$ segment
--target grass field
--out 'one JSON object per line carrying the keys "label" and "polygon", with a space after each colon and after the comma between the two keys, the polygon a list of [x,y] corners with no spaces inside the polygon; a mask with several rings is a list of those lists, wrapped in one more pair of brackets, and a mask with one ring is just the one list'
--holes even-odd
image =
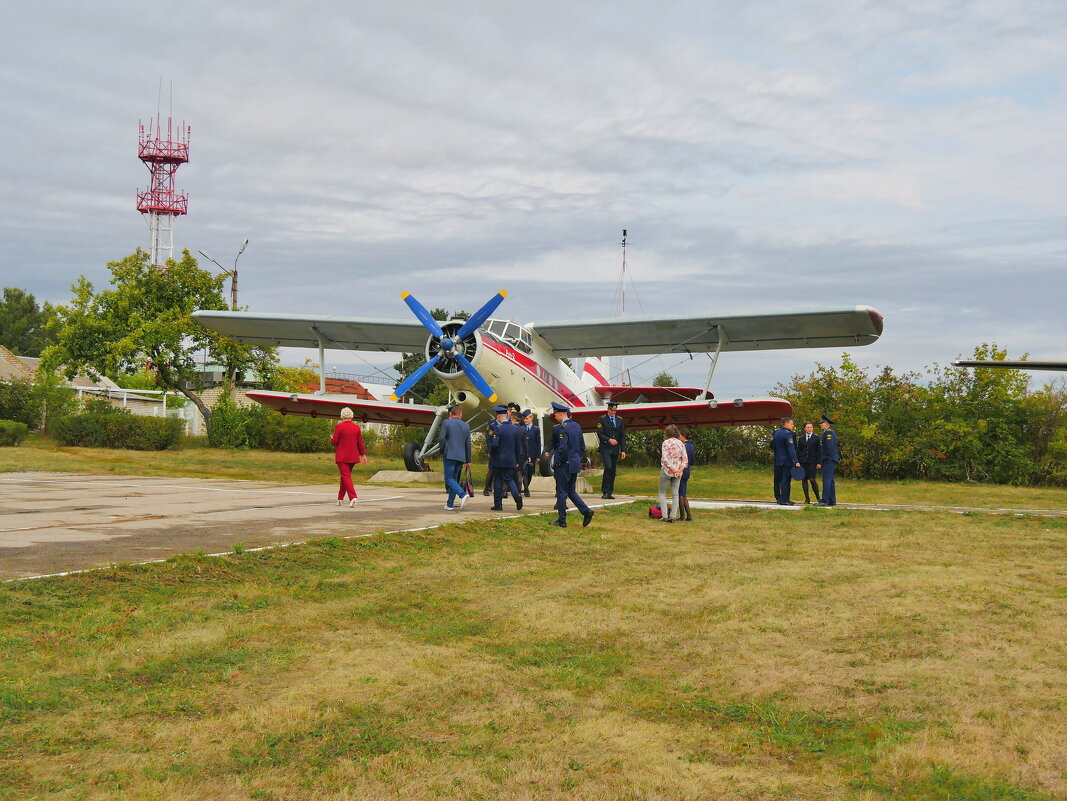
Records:
{"label": "grass field", "polygon": [[548,529],[543,518],[474,522],[419,533],[315,542],[282,550],[210,558],[197,555],[0,588],[0,799],[671,799],[925,799],[1034,801],[1067,798],[1066,519],[897,512],[699,512],[693,524],[651,523],[635,505],[600,512],[591,528]]}
{"label": "grass field", "polygon": [[[233,451],[195,447],[157,452],[61,447],[51,440],[31,437],[23,447],[0,450],[0,471],[38,470],[185,477],[207,477],[309,483],[335,483],[337,475],[331,454],[292,454],[261,451]],[[841,502],[967,506],[983,508],[1067,509],[1067,488],[1024,487],[990,484],[959,484],[916,481],[855,481],[846,476],[838,478],[838,497]],[[773,499],[771,469],[749,469],[727,466],[700,466],[694,469],[689,492],[692,498]],[[615,486],[620,494],[656,495],[659,476],[655,468],[622,468]],[[404,470],[401,459],[373,457],[369,464],[357,465],[353,471],[356,483],[364,482],[378,470]],[[476,484],[484,477],[484,459],[474,467]],[[793,484],[794,500],[804,498],[799,484]],[[431,462],[437,471],[441,464]]]}

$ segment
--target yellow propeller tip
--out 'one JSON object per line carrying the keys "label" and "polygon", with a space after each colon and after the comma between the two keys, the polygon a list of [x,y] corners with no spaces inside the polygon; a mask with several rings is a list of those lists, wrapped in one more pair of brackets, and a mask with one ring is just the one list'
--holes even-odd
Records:
{"label": "yellow propeller tip", "polygon": [[393,402],[397,402],[399,397],[394,394],[391,394],[390,398]]}
{"label": "yellow propeller tip", "polygon": [[498,395],[494,393],[488,400],[488,402],[492,403],[496,401],[498,397]]}
{"label": "yellow propeller tip", "polygon": [[507,290],[500,290],[499,293],[502,297],[506,297],[507,295]]}
{"label": "yellow propeller tip", "polygon": [[401,293],[401,297],[402,299],[406,299],[412,293],[405,291]]}

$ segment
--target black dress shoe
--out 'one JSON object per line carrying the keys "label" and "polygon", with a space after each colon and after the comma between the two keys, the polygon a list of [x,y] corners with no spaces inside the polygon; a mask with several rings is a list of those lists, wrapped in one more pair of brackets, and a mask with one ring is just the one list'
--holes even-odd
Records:
{"label": "black dress shoe", "polygon": [[797,505],[794,503],[796,502],[788,501],[780,501],[779,500],[778,505],[789,506]]}
{"label": "black dress shoe", "polygon": [[567,524],[558,520],[550,521],[550,525],[565,528],[567,527]]}
{"label": "black dress shoe", "polygon": [[515,496],[515,501],[517,510],[523,510],[523,500],[522,496]]}
{"label": "black dress shoe", "polygon": [[587,527],[590,523],[594,515],[594,511],[590,509],[584,513],[582,527]]}
{"label": "black dress shoe", "polygon": [[527,490],[523,492],[523,496],[530,499],[531,495],[530,491]]}
{"label": "black dress shoe", "polygon": [[493,493],[489,490],[483,490],[483,495],[485,496],[489,496]]}
{"label": "black dress shoe", "polygon": [[495,505],[491,507],[490,508],[491,511],[503,511],[503,507],[499,505]]}
{"label": "black dress shoe", "polygon": [[604,499],[615,499],[615,496],[611,495],[612,494],[608,494],[601,497]]}

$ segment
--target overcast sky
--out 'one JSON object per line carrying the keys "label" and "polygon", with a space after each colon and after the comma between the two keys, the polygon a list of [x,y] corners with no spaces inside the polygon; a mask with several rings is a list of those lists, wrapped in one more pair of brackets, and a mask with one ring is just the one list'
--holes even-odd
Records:
{"label": "overcast sky", "polygon": [[[135,191],[147,187],[148,172],[136,158],[138,121],[154,117],[163,75],[163,114],[192,125],[191,161],[178,171],[178,186],[189,193],[189,214],[176,222],[175,249],[205,250],[228,266],[245,237],[252,241],[240,262],[240,300],[254,311],[406,318],[399,292],[409,289],[428,306],[472,311],[502,287],[510,292],[499,314],[522,322],[609,317],[619,272],[621,229],[629,229],[629,313],[680,315],[870,305],[885,314],[885,334],[877,344],[852,352],[859,363],[917,370],[995,340],[1016,355],[1067,360],[1064,260],[1067,237],[1067,4],[1060,2],[709,2],[315,2],[58,3],[44,0],[7,9],[0,81],[0,266],[2,282],[62,303],[78,274],[106,284],[106,263],[147,245],[147,226],[135,209]],[[720,396],[765,394],[779,380],[841,357],[835,350],[724,355],[714,384]],[[664,357],[635,370],[634,384],[666,367],[685,383],[700,383],[707,361]],[[326,365],[365,373],[357,355],[334,352]]]}

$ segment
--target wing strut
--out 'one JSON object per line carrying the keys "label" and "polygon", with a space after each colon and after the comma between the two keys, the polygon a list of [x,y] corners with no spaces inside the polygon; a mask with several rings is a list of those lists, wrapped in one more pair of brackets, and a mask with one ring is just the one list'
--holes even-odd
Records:
{"label": "wing strut", "polygon": [[312,325],[311,329],[315,335],[317,340],[319,360],[319,390],[317,394],[322,395],[326,393],[325,365],[324,352],[324,345],[323,338],[316,325]]}
{"label": "wing strut", "polygon": [[721,325],[716,326],[718,337],[718,344],[710,364],[703,391],[698,399],[707,399],[713,375],[716,368],[718,359],[722,351],[728,340],[725,330]]}

